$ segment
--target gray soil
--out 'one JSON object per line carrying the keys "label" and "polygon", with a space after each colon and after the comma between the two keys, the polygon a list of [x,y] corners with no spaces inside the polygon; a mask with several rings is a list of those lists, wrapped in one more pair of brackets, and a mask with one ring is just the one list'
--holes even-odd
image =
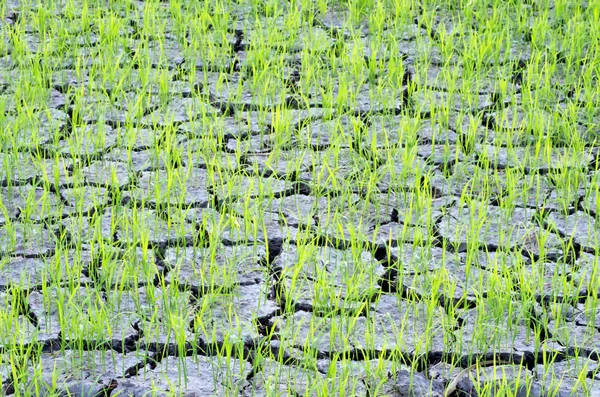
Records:
{"label": "gray soil", "polygon": [[[502,365],[459,378],[453,396],[476,396],[477,385],[496,392],[518,378],[531,378],[531,386],[513,385],[517,396],[584,395],[583,382],[594,396],[600,396],[600,326],[584,315],[586,297],[600,292],[588,290],[597,243],[596,201],[586,182],[594,176],[596,151],[572,164],[562,164],[560,146],[549,157],[537,158],[523,142],[510,142],[517,150],[508,150],[502,134],[512,128],[528,128],[519,99],[500,107],[494,91],[496,79],[508,79],[508,90],[519,93],[521,74],[513,66],[529,60],[529,42],[517,41],[507,64],[485,80],[473,103],[468,104],[437,81],[438,67],[417,79],[413,61],[425,51],[439,52],[436,30],[417,46],[416,34],[426,34],[417,21],[407,32],[398,33],[407,67],[404,81],[417,89],[391,92],[386,104],[372,100],[366,88],[345,115],[330,114],[318,89],[309,96],[308,108],[292,94],[262,99],[243,84],[240,96],[218,83],[220,73],[231,83],[245,80],[246,52],[259,28],[243,10],[238,10],[223,42],[223,58],[215,64],[186,59],[175,36],[165,41],[171,83],[168,103],[156,97],[143,104],[136,142],[124,143],[117,127],[127,120],[127,105],[98,95],[79,106],[84,127],[70,129],[74,109],[69,89],[89,88],[85,71],[79,78],[72,59],[57,59],[51,70],[54,88],[42,102],[51,111],[39,113],[39,124],[17,132],[18,151],[0,150],[0,164],[17,165],[0,168],[0,283],[0,301],[19,305],[22,348],[39,345],[39,353],[22,365],[37,366],[39,396],[140,396],[174,393],[183,396],[234,395],[259,397],[277,389],[285,396],[317,395],[306,387],[321,378],[338,385],[340,372],[353,374],[347,395],[442,396],[461,370],[478,361],[498,360]],[[409,208],[406,199],[421,181],[400,169],[382,169],[375,195],[365,198],[356,172],[397,147],[402,138],[382,131],[395,131],[417,114],[424,118],[416,137],[415,167],[431,171],[428,185],[435,199],[427,209]],[[458,202],[464,187],[480,188],[470,180],[481,167],[477,160],[492,154],[490,176],[501,181],[509,170],[524,161],[526,175],[536,180],[513,212],[505,213],[499,204],[505,192],[499,183],[494,202],[482,202],[478,210],[486,212],[487,220],[476,236],[469,234],[476,217]],[[93,299],[99,299],[111,314],[110,333],[86,336],[74,343],[75,330],[60,327],[57,303],[42,300],[43,285],[56,300],[71,281],[80,283],[81,309],[93,315]],[[499,258],[508,264],[546,262],[548,275],[565,273],[582,294],[575,298],[550,287],[537,291],[532,302],[520,302],[519,283],[488,265]],[[97,281],[112,277],[88,242],[103,240],[113,256],[156,280],[155,285],[130,282],[119,295]],[[474,284],[493,277],[513,284],[514,305],[482,325],[477,319],[488,309],[475,296],[486,292]],[[357,46],[340,30],[347,15],[335,9],[305,28],[321,38],[314,47]],[[216,180],[208,177],[211,160],[197,156],[208,130],[184,109],[208,115],[221,139],[214,158],[232,172]],[[564,202],[551,183],[552,171],[564,167],[576,167],[586,177],[564,211]],[[171,331],[160,296],[163,289],[179,289],[177,308],[187,321],[179,331],[186,342],[183,351]],[[16,117],[11,76],[19,72],[9,52],[0,58],[0,88],[7,100],[3,124]],[[274,146],[271,115],[280,104],[289,104],[290,135],[275,158],[268,158]],[[111,229],[116,216],[130,218],[141,201],[146,207],[137,220],[148,234],[148,251],[128,249],[139,231],[121,226]],[[460,287],[450,292],[441,287],[434,316],[440,325],[427,324],[432,278],[442,267]],[[6,358],[13,347],[0,345],[0,395],[17,395]],[[160,131],[172,122],[176,143],[195,159],[189,176],[186,158],[173,157]],[[477,130],[472,150],[457,149],[463,142],[465,124],[457,115],[468,111]],[[332,171],[338,180],[357,187],[348,201],[336,195],[336,186],[321,186]],[[298,272],[298,242],[309,237],[316,242],[305,266]],[[287,84],[302,70],[297,60],[300,47],[287,50]],[[432,108],[451,100],[449,126],[428,117]],[[55,257],[56,245],[83,243],[79,258]],[[175,173],[187,180],[184,191],[168,189],[165,174],[175,164]],[[202,266],[210,257],[231,273],[203,276]],[[79,263],[76,267],[60,266],[61,284],[44,285],[55,263]],[[179,79],[175,69],[195,65],[197,85]],[[18,16],[19,3],[12,0],[0,28],[7,29]],[[133,99],[140,83],[135,69],[124,83]],[[23,209],[28,196],[45,197],[46,208]],[[328,279],[328,296],[314,296],[316,277]],[[195,245],[202,232],[216,240],[212,250]],[[557,322],[551,301],[562,303],[566,321]],[[386,367],[387,379],[374,381],[369,368]],[[156,70],[161,68],[158,45],[148,48]],[[481,333],[493,335],[493,346],[478,344]],[[570,90],[556,86],[556,107]],[[348,138],[343,143],[331,141],[332,128]],[[350,251],[350,239],[365,246],[360,253]],[[47,172],[53,185],[46,190],[39,183]],[[480,246],[475,259],[465,253],[472,244]],[[332,327],[344,330],[335,341],[328,336]],[[273,352],[272,359],[256,360],[257,352]],[[130,18],[125,25],[135,29],[145,22]],[[370,29],[365,22],[357,32],[367,39]],[[339,157],[331,157],[329,147],[342,146]],[[230,215],[219,229],[212,230],[226,211]],[[352,288],[343,282],[349,273],[356,277]],[[540,375],[546,367],[560,383]],[[30,33],[29,47],[39,46],[38,37]],[[352,134],[356,127],[369,133],[356,139]],[[260,105],[267,109],[267,119],[257,118]],[[261,209],[265,211],[264,222],[251,217]],[[375,141],[376,151],[356,150]],[[362,52],[368,60],[373,50],[365,45]],[[147,313],[156,309],[159,317],[150,319]],[[227,354],[222,348],[228,344],[236,348]],[[52,372],[58,373],[58,383],[53,387]],[[120,191],[121,203],[115,203],[115,191]],[[203,99],[191,98],[199,88]],[[156,184],[165,195],[153,194]],[[576,378],[587,367],[587,378]],[[439,140],[449,143],[450,155]],[[32,153],[42,147],[40,159]],[[125,146],[134,148],[129,158]],[[39,132],[29,139],[33,127]]]}

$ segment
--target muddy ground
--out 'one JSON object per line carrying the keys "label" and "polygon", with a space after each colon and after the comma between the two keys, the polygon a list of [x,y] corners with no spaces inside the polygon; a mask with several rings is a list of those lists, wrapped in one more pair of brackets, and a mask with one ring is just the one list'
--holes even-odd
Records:
{"label": "muddy ground", "polygon": [[[479,166],[476,159],[502,145],[497,138],[515,121],[519,128],[530,121],[519,111],[522,70],[514,67],[530,59],[527,38],[517,39],[505,70],[516,99],[512,104],[495,92],[493,75],[469,105],[457,103],[450,111],[449,126],[428,118],[436,102],[423,99],[422,92],[433,91],[441,104],[451,96],[433,72],[409,94],[412,61],[423,49],[416,45],[416,35],[424,34],[418,18],[401,40],[406,69],[401,94],[382,105],[363,91],[355,107],[340,116],[343,130],[359,124],[370,130],[399,127],[407,108],[425,118],[418,135],[415,163],[432,172],[430,187],[433,197],[431,218],[419,213],[408,222],[400,191],[409,192],[421,181],[383,178],[370,200],[382,204],[377,210],[364,208],[364,191],[358,187],[347,203],[338,197],[333,186],[317,186],[318,161],[329,152],[332,124],[318,92],[302,103],[294,94],[265,101],[248,90],[235,102],[227,90],[216,87],[219,74],[231,82],[244,81],[243,67],[255,27],[242,10],[230,28],[222,61],[207,66],[197,59],[197,84],[181,79],[176,71],[189,65],[175,37],[164,38],[172,97],[167,105],[149,102],[144,109],[131,158],[127,158],[118,128],[126,121],[127,104],[93,99],[75,112],[70,89],[89,88],[86,72],[76,73],[73,59],[53,59],[51,91],[32,108],[44,123],[35,140],[27,130],[16,132],[17,150],[0,151],[0,197],[6,210],[0,213],[0,303],[16,293],[23,296],[19,319],[22,345],[0,347],[0,359],[6,360],[15,349],[39,346],[39,352],[25,364],[48,381],[54,369],[59,375],[59,389],[83,396],[120,395],[143,396],[153,388],[185,395],[263,395],[278,388],[284,396],[304,395],[306,384],[340,384],[338,373],[353,374],[355,381],[344,395],[389,395],[441,396],[460,370],[479,360],[504,360],[495,372],[509,382],[520,372],[533,379],[529,396],[547,395],[548,380],[539,375],[544,366],[561,379],[558,395],[567,396],[577,381],[575,374],[587,365],[586,382],[595,396],[600,396],[600,327],[581,315],[587,297],[600,292],[586,290],[597,249],[596,201],[582,188],[572,199],[565,213],[550,180],[553,170],[561,167],[561,147],[550,160],[532,157],[526,142],[515,142],[516,150],[501,149],[488,171],[501,178],[518,162],[527,161],[526,173],[542,180],[540,192],[528,195],[507,220],[499,205],[504,193],[499,185],[492,201],[486,203],[488,222],[479,236],[469,235],[471,215],[458,207],[459,197]],[[516,279],[513,310],[524,310],[532,321],[506,324],[513,312],[499,315],[497,324],[478,324],[478,294],[487,292],[469,283],[469,274],[487,280],[494,271],[485,265],[501,255],[507,261],[547,261],[549,270],[568,273],[570,282],[581,288],[580,297],[564,296],[551,285],[535,294],[534,302],[520,303]],[[190,120],[186,106],[212,114],[224,137],[213,160],[176,164],[182,173],[192,170],[185,189],[156,197],[147,190],[163,182],[168,159],[157,157],[152,148],[167,123],[174,124],[177,144],[194,152],[207,128]],[[42,292],[49,268],[62,272],[62,284],[47,285],[46,295],[58,297],[71,281],[82,283],[78,300],[93,295],[109,308],[111,333],[84,336],[75,342],[73,330],[61,328],[57,301],[44,301]],[[150,276],[152,284],[131,280],[119,295],[96,281],[121,275],[109,275],[91,241],[99,236],[110,245],[113,258]],[[434,309],[440,322],[454,326],[428,335],[426,350],[422,346],[429,292],[426,275],[443,266],[462,287],[440,296]],[[274,108],[286,103],[293,121],[291,131],[311,131],[308,143],[290,139],[277,162],[267,165]],[[357,264],[349,247],[351,238],[364,243],[360,266],[369,266],[377,277],[355,281],[365,293],[361,301],[343,300],[347,288],[340,275]],[[235,275],[203,281],[193,263],[210,255],[208,248],[193,248],[200,237],[208,235],[217,243],[215,260],[225,266],[235,257]],[[0,60],[0,88],[6,101],[4,123],[15,116],[14,85],[21,72],[10,50]],[[140,199],[146,203],[142,214],[150,235],[146,246],[129,249],[137,231],[122,227],[110,230],[117,205],[121,216],[131,217]],[[178,344],[165,318],[160,295],[174,287],[180,291],[176,303],[189,321],[180,328],[186,344]],[[320,34],[322,47],[330,47],[342,40],[343,12],[333,10],[310,27]],[[357,164],[373,165],[377,159],[351,145],[341,149],[336,176],[350,181]],[[298,261],[297,242],[307,236],[316,239],[313,263],[303,270],[292,294],[289,269]],[[269,216],[255,228],[215,227],[213,222],[230,210],[240,220],[261,205]],[[223,168],[247,171],[234,183],[240,189],[230,192],[209,178],[210,161],[220,161]],[[311,296],[316,271],[327,271],[335,297],[342,297],[333,313],[331,300]],[[460,150],[464,127],[457,115],[468,111],[478,123],[477,143],[469,150]],[[566,325],[556,329],[545,305],[550,299],[565,303]],[[301,70],[297,49],[289,52],[285,84],[294,87]],[[348,216],[343,221],[356,227],[338,231],[325,212],[332,202]],[[215,301],[199,316],[201,302],[214,294],[215,285],[233,280],[222,288],[233,299]],[[85,142],[69,126],[75,116],[102,142]],[[15,393],[9,362],[3,360],[0,370],[4,396]],[[8,29],[20,19],[18,3],[9,1],[0,29]],[[596,169],[596,150],[576,164],[590,179]],[[466,270],[467,248],[473,238],[481,240],[476,263]],[[290,173],[287,164],[298,156],[300,146],[309,156],[299,173]],[[56,255],[57,243],[81,247],[76,259]],[[460,380],[455,395],[476,395],[472,379]],[[23,209],[27,196],[45,197],[46,208]],[[399,275],[397,263],[420,265],[420,273]],[[84,265],[79,273],[54,264],[77,260]],[[476,344],[480,332],[493,334],[493,346]],[[434,67],[439,36],[434,33],[425,43],[432,49]],[[35,33],[26,33],[28,47],[35,52],[40,43]],[[370,373],[378,365],[390,378],[375,381]],[[412,243],[425,235],[434,247],[422,249]],[[343,329],[344,339],[331,340],[327,329]],[[376,142],[381,154],[399,141]],[[198,332],[198,322],[210,323],[211,334]],[[158,305],[159,319],[149,319],[145,312]],[[550,232],[542,248],[536,236],[543,230]],[[161,332],[149,334],[147,321],[160,325]],[[150,45],[150,57],[159,69],[158,51]],[[136,47],[124,50],[124,62],[133,59]],[[554,106],[573,98],[568,88]],[[49,188],[39,184],[47,172],[52,176]],[[195,90],[206,94],[207,103],[192,97]],[[259,106],[267,107],[267,120],[259,120]],[[144,21],[131,19],[129,25],[134,32]],[[131,77],[127,91],[135,93],[137,81]],[[257,360],[258,352],[271,352],[271,358]],[[369,26],[363,23],[359,33],[368,38]],[[273,193],[276,198],[269,204],[260,196]],[[452,341],[459,337],[467,348],[461,349]],[[93,316],[92,303],[80,306]],[[326,332],[315,335],[310,322]],[[402,339],[393,331],[405,325]],[[237,346],[231,353],[224,352],[223,346]],[[506,224],[513,226],[506,240]],[[573,395],[585,395],[579,386]],[[252,191],[260,183],[265,191]],[[409,388],[409,372],[415,379]]]}

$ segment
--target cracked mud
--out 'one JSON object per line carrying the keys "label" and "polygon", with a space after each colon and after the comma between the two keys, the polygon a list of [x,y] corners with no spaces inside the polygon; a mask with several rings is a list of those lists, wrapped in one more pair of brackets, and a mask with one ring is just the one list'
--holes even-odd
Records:
{"label": "cracked mud", "polygon": [[[262,19],[279,28],[280,39],[290,40],[277,17],[256,17],[247,6],[234,9],[228,25],[211,37],[221,50],[211,62],[188,55],[186,34],[177,31],[168,1],[155,5],[167,33],[144,44],[139,33],[145,27],[144,2],[133,0],[117,16],[129,44],[111,49],[120,60],[114,66],[115,79],[104,84],[92,77],[100,39],[97,30],[66,35],[75,56],[46,59],[47,89],[29,102],[27,122],[20,121],[19,84],[27,78],[16,43],[1,48],[0,81],[3,135],[10,130],[12,144],[0,147],[0,307],[0,324],[7,324],[0,340],[0,395],[20,395],[25,385],[38,396],[209,396],[332,395],[445,396],[455,379],[454,396],[475,396],[482,388],[497,396],[509,385],[517,396],[600,395],[600,327],[587,302],[600,296],[598,273],[597,149],[592,135],[598,133],[598,109],[575,123],[588,152],[576,155],[560,144],[541,152],[528,132],[549,113],[532,114],[521,94],[533,45],[518,37],[469,96],[460,91],[466,69],[454,55],[448,69],[442,61],[443,36],[452,30],[452,10],[443,10],[431,21],[419,13],[403,32],[384,27],[385,36],[396,37],[405,66],[397,87],[378,88],[366,84],[355,90],[353,101],[345,101],[349,85],[332,74],[329,91],[297,84],[303,70],[301,52],[309,45],[317,53],[352,54],[357,62],[372,62],[379,76],[390,72],[390,54],[371,46],[369,22],[363,20],[352,34],[344,29],[349,13],[335,7],[304,24],[294,46],[283,48],[275,40],[267,50],[284,63],[283,76],[271,76],[277,95],[260,95],[252,89],[252,49],[264,37]],[[558,70],[548,111],[581,101],[565,83],[566,72]],[[22,2],[9,0],[0,23],[0,31],[7,32],[19,22]],[[38,33],[26,26],[23,45],[30,57],[44,50]],[[500,307],[488,302],[501,290],[508,291],[510,303]],[[576,181],[568,193],[555,187],[566,173]],[[498,365],[479,367],[458,378],[460,371],[477,362],[498,360]],[[540,281],[536,290],[521,288],[524,277]],[[52,18],[69,18],[68,6],[59,6]],[[445,123],[432,116],[441,108],[449,115]],[[419,60],[429,55],[432,67],[422,71]],[[509,210],[501,204],[508,195],[518,204]],[[149,66],[145,74],[137,56],[143,53]],[[515,192],[505,187],[509,179],[523,188]],[[373,170],[376,180],[364,178],[363,170]],[[494,181],[493,187],[480,184],[484,177]],[[555,286],[553,274],[568,281]]]}

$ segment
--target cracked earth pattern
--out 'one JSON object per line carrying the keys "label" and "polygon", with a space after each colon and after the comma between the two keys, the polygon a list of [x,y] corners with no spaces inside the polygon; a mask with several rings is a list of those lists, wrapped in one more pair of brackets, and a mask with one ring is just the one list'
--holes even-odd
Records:
{"label": "cracked earth pattern", "polygon": [[[520,89],[531,53],[527,40],[516,39],[510,54],[483,79],[474,101],[465,101],[460,89],[461,64],[451,66],[455,85],[442,75],[439,40],[452,12],[441,13],[430,36],[418,17],[405,32],[387,32],[398,37],[406,68],[401,85],[374,100],[367,83],[343,113],[330,107],[346,89],[336,80],[330,97],[315,86],[298,96],[303,40],[294,48],[271,48],[285,60],[284,74],[271,83],[291,88],[286,95],[263,97],[251,91],[246,71],[249,50],[263,29],[245,9],[238,9],[226,33],[221,53],[214,63],[188,58],[174,32],[144,47],[133,37],[127,48],[117,48],[116,76],[123,75],[124,97],[112,98],[113,87],[89,78],[99,40],[92,34],[83,45],[72,36],[76,54],[91,55],[83,66],[68,59],[50,59],[51,90],[30,106],[38,123],[13,131],[17,150],[0,151],[0,198],[4,209],[0,214],[0,302],[10,302],[3,312],[18,313],[10,332],[18,332],[20,345],[0,345],[2,395],[15,394],[8,357],[15,351],[36,351],[26,364],[48,383],[55,372],[60,393],[81,396],[157,394],[262,396],[277,390],[284,396],[318,395],[308,384],[354,396],[440,396],[458,372],[476,361],[496,359],[511,363],[481,372],[510,381],[524,371],[532,378],[531,396],[549,395],[547,381],[538,375],[545,366],[561,380],[554,395],[584,395],[575,374],[588,370],[584,383],[599,396],[600,326],[585,315],[587,297],[600,293],[590,281],[598,248],[597,202],[588,185],[595,176],[597,151],[575,158],[559,145],[543,157],[530,148],[524,134],[512,142],[510,131],[524,129],[535,120],[522,109]],[[335,8],[300,32],[318,50],[336,49],[358,55],[356,62],[379,59],[380,73],[386,73],[387,58],[368,46],[369,25],[360,24],[356,39],[340,29],[348,15]],[[496,269],[497,262],[526,269],[534,261],[547,261],[547,274],[568,274],[569,286],[542,285],[527,304],[520,299],[518,277]],[[0,59],[0,87],[4,104],[3,128],[18,118],[14,82],[22,72],[10,51]],[[387,166],[383,159],[408,143],[398,131],[417,122],[409,114],[423,117],[409,155],[419,172]],[[476,197],[482,173],[493,173],[492,200],[475,207],[487,217],[473,236],[473,223],[481,219],[460,202],[466,188]],[[143,50],[152,62],[150,81],[168,78],[167,99],[158,85],[135,106],[146,76],[122,68]],[[493,314],[482,299],[489,279],[513,285],[513,305]],[[555,171],[567,168],[581,174],[581,187],[569,198],[552,186]],[[502,209],[503,179],[521,177],[524,195],[511,214]],[[367,195],[357,169],[378,169],[377,190]],[[19,19],[19,2],[10,0],[0,29],[7,29]],[[557,80],[555,108],[579,100]],[[199,155],[206,133],[219,135],[212,159]],[[577,120],[584,140],[598,132],[598,112],[594,120]],[[434,305],[428,304],[440,271],[456,288],[440,287]],[[135,139],[125,142],[120,129],[136,114]],[[456,395],[476,395],[472,378],[459,381]],[[451,121],[444,125],[430,115],[441,106],[447,106]],[[431,67],[425,73],[413,65],[424,52],[432,56]],[[41,46],[38,35],[26,32],[26,45],[34,54]],[[144,22],[143,12],[125,25],[132,37]],[[497,90],[499,80],[507,81],[515,100],[506,100]],[[281,118],[289,129],[284,141],[274,139]],[[424,188],[433,199],[424,206],[414,205]],[[475,125],[475,141],[466,141],[467,126]],[[182,77],[191,68],[196,68],[195,81]],[[52,387],[41,384],[38,395],[49,395]],[[525,164],[524,175],[514,174],[514,166]],[[480,158],[489,159],[490,171],[481,168]],[[91,94],[74,101],[74,90]],[[475,256],[467,250],[474,242],[480,245]],[[164,3],[167,33],[172,23]],[[336,194],[350,185],[353,195]],[[143,10],[143,2],[131,1],[131,6]],[[200,113],[210,122],[197,121]]]}

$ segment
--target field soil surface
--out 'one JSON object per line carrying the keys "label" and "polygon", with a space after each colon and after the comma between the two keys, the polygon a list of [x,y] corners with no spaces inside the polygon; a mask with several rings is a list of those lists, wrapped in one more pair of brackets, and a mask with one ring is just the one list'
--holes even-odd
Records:
{"label": "field soil surface", "polygon": [[126,396],[600,396],[599,154],[599,5],[597,1],[349,1],[192,1],[4,0],[0,2],[0,366],[0,396]]}

